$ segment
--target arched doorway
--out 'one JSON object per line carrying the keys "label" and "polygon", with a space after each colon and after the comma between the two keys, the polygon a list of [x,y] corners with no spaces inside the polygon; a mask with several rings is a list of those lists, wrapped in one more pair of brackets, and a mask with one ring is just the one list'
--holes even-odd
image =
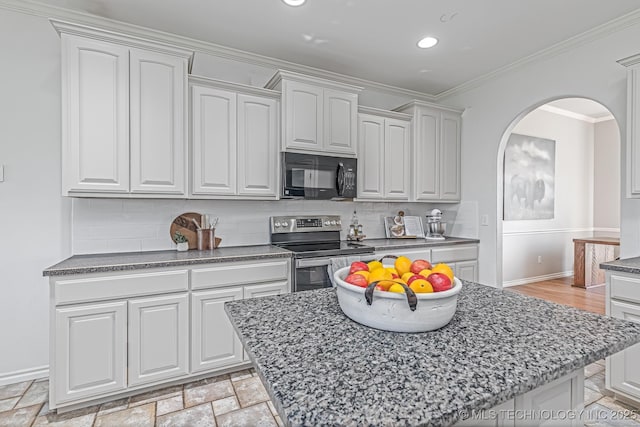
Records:
{"label": "arched doorway", "polygon": [[620,130],[617,122],[606,107],[599,102],[581,97],[566,96],[543,101],[525,110],[515,118],[503,135],[498,152],[497,261],[496,282],[507,287],[571,275],[573,268],[572,239],[607,234],[619,235],[620,207]]}

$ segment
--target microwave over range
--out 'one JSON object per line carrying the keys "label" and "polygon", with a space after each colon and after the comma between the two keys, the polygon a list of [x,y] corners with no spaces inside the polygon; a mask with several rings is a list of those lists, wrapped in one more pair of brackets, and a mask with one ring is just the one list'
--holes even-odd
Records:
{"label": "microwave over range", "polygon": [[357,160],[353,158],[284,152],[281,159],[282,181],[282,198],[318,199],[335,200],[352,199],[356,197],[356,190]]}

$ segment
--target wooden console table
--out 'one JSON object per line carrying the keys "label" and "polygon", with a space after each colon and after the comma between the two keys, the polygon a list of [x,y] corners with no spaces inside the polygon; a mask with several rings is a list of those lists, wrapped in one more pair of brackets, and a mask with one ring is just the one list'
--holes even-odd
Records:
{"label": "wooden console table", "polygon": [[585,238],[573,239],[574,245],[574,282],[572,286],[585,288],[587,287],[585,279],[585,252],[586,244],[619,246],[620,243],[619,238],[607,237],[595,237],[593,238]]}

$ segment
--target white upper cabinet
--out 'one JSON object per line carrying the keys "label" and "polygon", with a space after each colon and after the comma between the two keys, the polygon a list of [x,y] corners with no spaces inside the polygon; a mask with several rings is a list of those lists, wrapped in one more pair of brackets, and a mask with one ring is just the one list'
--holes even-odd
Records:
{"label": "white upper cabinet", "polygon": [[180,195],[185,193],[185,157],[186,135],[185,111],[186,89],[185,81],[186,59],[137,49],[130,49],[130,139],[131,163],[131,191],[143,193],[172,193]]}
{"label": "white upper cabinet", "polygon": [[318,154],[356,156],[358,94],[363,88],[286,71],[279,70],[264,87],[282,91],[283,133],[282,151],[306,152]]}
{"label": "white upper cabinet", "polygon": [[420,101],[414,101],[399,107],[395,111],[412,114],[412,148],[411,152],[412,162],[412,187],[410,200],[436,202],[460,202],[461,170],[460,164],[461,136],[461,111]]}
{"label": "white upper cabinet", "polygon": [[410,116],[403,114],[384,111],[365,107],[361,107],[359,116],[358,173],[358,200],[409,200],[410,180]]}
{"label": "white upper cabinet", "polygon": [[626,158],[627,164],[627,171],[626,194],[627,198],[640,198],[640,54],[617,61],[627,68],[627,154]]}
{"label": "white upper cabinet", "polygon": [[254,199],[276,199],[278,195],[278,110],[280,93],[273,91],[223,82],[201,77],[189,76],[191,94],[191,173],[192,177],[191,198],[231,198]]}
{"label": "white upper cabinet", "polygon": [[187,150],[186,101],[187,68],[192,52],[127,37],[99,29],[56,21],[51,21],[62,39],[62,157],[63,195],[100,197],[130,194],[153,197],[183,197],[186,193],[186,154]]}
{"label": "white upper cabinet", "polygon": [[62,74],[63,78],[62,147],[63,193],[67,195],[70,191],[127,193],[129,189],[129,53],[126,47],[100,41],[81,38],[62,34]]}

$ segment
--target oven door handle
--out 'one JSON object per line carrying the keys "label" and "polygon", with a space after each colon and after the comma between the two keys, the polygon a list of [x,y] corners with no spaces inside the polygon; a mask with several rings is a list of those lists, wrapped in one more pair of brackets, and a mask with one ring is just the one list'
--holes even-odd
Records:
{"label": "oven door handle", "polygon": [[314,267],[327,266],[331,264],[331,258],[312,258],[310,259],[297,259],[295,263],[296,268],[305,268]]}

